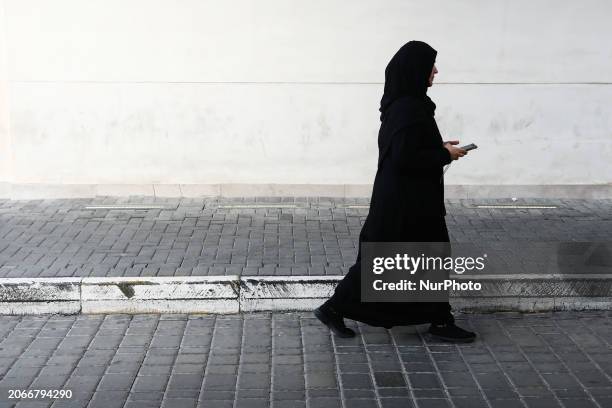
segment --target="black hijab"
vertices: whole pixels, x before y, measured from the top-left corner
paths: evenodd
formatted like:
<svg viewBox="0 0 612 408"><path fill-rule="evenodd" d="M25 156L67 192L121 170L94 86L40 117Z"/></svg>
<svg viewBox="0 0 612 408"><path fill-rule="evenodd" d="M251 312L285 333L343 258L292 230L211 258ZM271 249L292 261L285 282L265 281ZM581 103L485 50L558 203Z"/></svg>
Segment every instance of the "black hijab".
<svg viewBox="0 0 612 408"><path fill-rule="evenodd" d="M428 86L428 81L438 52L425 42L417 41L410 41L400 48L388 64L385 70L385 78L384 93L380 103L381 120L384 120L388 108L398 99L405 96L411 96L418 100L422 100L426 108L433 116L435 109L435 105L426 94Z"/></svg>
<svg viewBox="0 0 612 408"><path fill-rule="evenodd" d="M379 109L381 113L380 118L382 122L378 137L379 153L378 167L390 148L393 137L397 132L411 124L424 120L434 115L436 105L427 95L428 81L438 52L427 44L420 41L410 41L400 48L388 64L385 70L385 79L384 92Z"/></svg>

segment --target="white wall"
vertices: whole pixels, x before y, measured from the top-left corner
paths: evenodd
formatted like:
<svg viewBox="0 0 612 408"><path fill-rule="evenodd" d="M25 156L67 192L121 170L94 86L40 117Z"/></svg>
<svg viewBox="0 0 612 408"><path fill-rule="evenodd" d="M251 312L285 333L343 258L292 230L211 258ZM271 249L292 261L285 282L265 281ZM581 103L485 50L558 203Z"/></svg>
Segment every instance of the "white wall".
<svg viewBox="0 0 612 408"><path fill-rule="evenodd" d="M375 1L357 0L348 1L246 0L218 2L195 0L89 0L0 0L0 180L12 183L73 184L301 184L368 185L373 179L377 154L378 107L386 63L401 44L410 39L425 40L438 50L437 66L440 72L430 94L438 106L437 119L444 136L478 144L482 147L451 167L446 182L461 185L609 185L611 181L612 131L612 42L612 27L608 23L612 5L604 0L577 2L566 0Z"/></svg>
<svg viewBox="0 0 612 408"><path fill-rule="evenodd" d="M6 54L5 21L3 4L0 1L0 197L9 195L8 182L10 179L12 169L11 164L12 150L10 138L9 127L8 87L8 79L6 63Z"/></svg>

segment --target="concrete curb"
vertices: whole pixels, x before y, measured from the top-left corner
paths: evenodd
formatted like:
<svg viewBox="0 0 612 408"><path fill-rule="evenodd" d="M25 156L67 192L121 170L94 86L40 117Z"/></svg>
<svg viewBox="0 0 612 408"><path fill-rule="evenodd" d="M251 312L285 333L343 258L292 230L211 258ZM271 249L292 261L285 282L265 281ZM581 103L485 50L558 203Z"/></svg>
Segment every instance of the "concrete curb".
<svg viewBox="0 0 612 408"><path fill-rule="evenodd" d="M185 277L177 278L173 277L133 278L120 277L100 278L83 278L81 285L81 313L195 313L199 312L216 313L239 313L239 276L214 276L212 277Z"/></svg>
<svg viewBox="0 0 612 408"><path fill-rule="evenodd" d="M75 278L0 278L0 314L23 315L37 314L122 313L230 313L264 311L302 311L311 310L331 295L341 276L259 276L239 277L235 275L202 277L141 277ZM451 293L451 303L455 311L476 312L513 311L532 312L562 310L588 310L599 309L612 310L612 275L543 275L501 275L455 276L457 280L476 280L482 284L483 290L477 293Z"/></svg>
<svg viewBox="0 0 612 408"><path fill-rule="evenodd" d="M254 276L241 278L240 303L240 310L245 312L290 310L295 311L311 310L320 305L322 301L331 296L338 281L342 279L343 276Z"/></svg>
<svg viewBox="0 0 612 408"><path fill-rule="evenodd" d="M80 312L81 306L81 278L10 278L0 280L0 314L17 314L21 315L42 314L76 314Z"/></svg>

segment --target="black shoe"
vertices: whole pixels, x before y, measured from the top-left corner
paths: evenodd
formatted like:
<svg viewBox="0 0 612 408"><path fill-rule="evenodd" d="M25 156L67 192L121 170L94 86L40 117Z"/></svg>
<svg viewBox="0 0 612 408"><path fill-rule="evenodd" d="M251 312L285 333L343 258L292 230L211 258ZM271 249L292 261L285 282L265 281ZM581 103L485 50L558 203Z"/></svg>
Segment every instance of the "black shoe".
<svg viewBox="0 0 612 408"><path fill-rule="evenodd" d="M453 342L459 342L466 343L474 341L476 337L476 333L465 330L457 326L452 322L440 325L436 324L431 324L429 328L428 333L434 338L446 341Z"/></svg>
<svg viewBox="0 0 612 408"><path fill-rule="evenodd" d="M345 326L342 316L330 307L324 304L320 307L314 310L314 314L319 320L333 331L338 337L345 338L350 338L356 336L355 332L351 329Z"/></svg>

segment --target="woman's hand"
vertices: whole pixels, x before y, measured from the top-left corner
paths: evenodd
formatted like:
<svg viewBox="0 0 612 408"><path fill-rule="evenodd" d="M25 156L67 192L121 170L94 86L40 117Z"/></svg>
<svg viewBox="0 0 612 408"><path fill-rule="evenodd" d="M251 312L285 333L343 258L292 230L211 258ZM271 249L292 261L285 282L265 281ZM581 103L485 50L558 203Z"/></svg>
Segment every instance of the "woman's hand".
<svg viewBox="0 0 612 408"><path fill-rule="evenodd" d="M465 156L468 152L465 150L460 148L454 147L455 145L459 144L459 140L450 140L452 141L448 141L444 142L444 146L449 152L452 160L457 160L461 157Z"/></svg>

